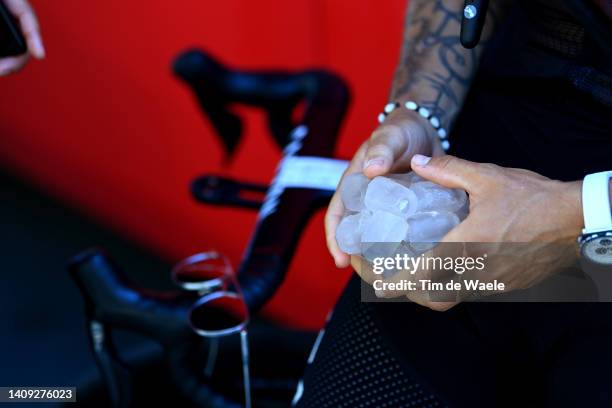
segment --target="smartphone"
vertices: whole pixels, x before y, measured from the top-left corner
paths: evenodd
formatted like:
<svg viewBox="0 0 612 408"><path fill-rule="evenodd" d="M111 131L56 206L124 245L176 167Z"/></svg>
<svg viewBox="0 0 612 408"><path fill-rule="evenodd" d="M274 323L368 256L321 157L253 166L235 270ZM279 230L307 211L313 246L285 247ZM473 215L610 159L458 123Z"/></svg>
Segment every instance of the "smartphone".
<svg viewBox="0 0 612 408"><path fill-rule="evenodd" d="M6 7L3 1L0 0L0 57L14 56L26 53L27 49L26 41L16 20Z"/></svg>

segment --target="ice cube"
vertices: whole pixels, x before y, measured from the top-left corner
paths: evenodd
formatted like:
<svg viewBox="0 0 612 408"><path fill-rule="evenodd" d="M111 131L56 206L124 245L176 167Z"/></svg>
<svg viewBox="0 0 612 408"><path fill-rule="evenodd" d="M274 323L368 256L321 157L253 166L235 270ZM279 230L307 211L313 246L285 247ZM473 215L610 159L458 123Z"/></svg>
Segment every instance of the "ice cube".
<svg viewBox="0 0 612 408"><path fill-rule="evenodd" d="M456 212L462 208L468 200L466 194L463 190L457 189L452 189L446 188L429 181L423 181L414 184L409 188L416 194L418 201L418 211L441 211Z"/></svg>
<svg viewBox="0 0 612 408"><path fill-rule="evenodd" d="M468 217L469 211L469 201L467 198L467 194L466 196L466 200L459 210L455 211L455 214L460 218L458 219L463 220Z"/></svg>
<svg viewBox="0 0 612 408"><path fill-rule="evenodd" d="M373 211L372 213L364 223L362 233L362 242L387 242L398 243L405 239L408 230L408 225L406 221L400 217L391 213L383 211Z"/></svg>
<svg viewBox="0 0 612 408"><path fill-rule="evenodd" d="M360 211L363 206L363 201L366 189L369 182L369 179L361 173L352 173L345 177L340 187L340 195L345 208L350 211Z"/></svg>
<svg viewBox="0 0 612 408"><path fill-rule="evenodd" d="M361 249L361 222L362 214L358 213L357 214L349 215L342 219L336 230L336 240L340 248L344 253L351 254L359 254Z"/></svg>
<svg viewBox="0 0 612 408"><path fill-rule="evenodd" d="M361 239L362 245L362 251L365 258L371 261L376 257L388 257L393 256L403 240L405 239L408 231L408 225L404 219L388 212L380 211L375 211L363 222Z"/></svg>
<svg viewBox="0 0 612 408"><path fill-rule="evenodd" d="M438 242L453 228L460 223L459 217L453 213L445 211L431 211L427 212L420 212L408 218L407 222L409 226L409 231L406 238L411 244Z"/></svg>
<svg viewBox="0 0 612 408"><path fill-rule="evenodd" d="M414 172L410 172L408 173L389 174L389 175L385 176L397 181L404 185L408 187L413 184L426 180Z"/></svg>
<svg viewBox="0 0 612 408"><path fill-rule="evenodd" d="M399 246L396 251L396 254L399 254L402 258L405 254L409 257L415 257L419 255L421 255L415 252L408 242L404 241Z"/></svg>
<svg viewBox="0 0 612 408"><path fill-rule="evenodd" d="M394 253L386 256L390 256L394 257L398 255L403 259L404 256L411 257L415 257L420 255L420 253L415 252L413 248L407 242L403 241L396 249ZM384 268L383 275L382 273L383 278L388 279L390 278L398 272L404 268L399 269L394 267L392 268Z"/></svg>
<svg viewBox="0 0 612 408"><path fill-rule="evenodd" d="M393 256L395 244L385 243L362 243L362 257L370 262L374 262L374 259L377 258L384 257L382 258Z"/></svg>
<svg viewBox="0 0 612 408"><path fill-rule="evenodd" d="M367 224L373 215L373 212L364 208L360 213L361 215L360 223L361 231L363 231L364 226Z"/></svg>
<svg viewBox="0 0 612 408"><path fill-rule="evenodd" d="M378 176L374 178L369 184L365 193L364 204L367 209L374 212L381 211L388 212L405 219L416 211L417 207L417 198L414 192L410 189L396 180L390 178Z"/></svg>
<svg viewBox="0 0 612 408"><path fill-rule="evenodd" d="M437 242L416 242L408 244L410 247L415 254L415 256L419 256L435 247L437 244Z"/></svg>
<svg viewBox="0 0 612 408"><path fill-rule="evenodd" d="M417 256L435 246L444 236L451 229L467 216L469 205L465 191L448 189L423 179L414 172L402 174L393 174L383 177L377 177L370 181L361 173L354 173L346 176L339 191L346 210L345 214L336 232L336 238L341 250L349 254L359 254L371 261L377 257L390 257L398 253L412 252L413 256Z"/></svg>

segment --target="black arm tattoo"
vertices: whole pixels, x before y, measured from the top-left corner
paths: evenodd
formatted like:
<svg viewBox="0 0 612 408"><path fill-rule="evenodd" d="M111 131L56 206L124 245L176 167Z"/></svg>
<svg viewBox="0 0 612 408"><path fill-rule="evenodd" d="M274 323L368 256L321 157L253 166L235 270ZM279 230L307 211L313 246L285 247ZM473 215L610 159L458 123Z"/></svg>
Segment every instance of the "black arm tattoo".
<svg viewBox="0 0 612 408"><path fill-rule="evenodd" d="M435 115L439 117L444 127L449 128L463 102L476 71L483 46L481 45L471 50L463 48L459 42L459 38L463 0L411 0L406 22L406 28L400 60L393 83L390 99L400 101L411 99L430 110ZM484 41L490 33L490 29L483 34Z"/></svg>

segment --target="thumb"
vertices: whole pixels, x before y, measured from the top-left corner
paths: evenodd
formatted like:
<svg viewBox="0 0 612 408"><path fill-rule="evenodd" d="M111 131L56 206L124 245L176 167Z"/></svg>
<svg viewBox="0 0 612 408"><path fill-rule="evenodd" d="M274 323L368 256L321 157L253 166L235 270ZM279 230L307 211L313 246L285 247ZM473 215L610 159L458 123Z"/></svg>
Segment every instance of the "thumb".
<svg viewBox="0 0 612 408"><path fill-rule="evenodd" d="M363 171L366 176L370 178L388 173L391 171L409 171L409 158L418 151L426 150L427 145L423 140L428 141L419 124L410 120L398 120L394 123L388 124L384 124L374 131L370 140L368 148L365 154Z"/></svg>
<svg viewBox="0 0 612 408"><path fill-rule="evenodd" d="M406 149L408 144L407 139L401 128L395 125L388 125L380 128L373 133L371 138L365 155L363 172L366 176L370 178L388 173L395 161Z"/></svg>
<svg viewBox="0 0 612 408"><path fill-rule="evenodd" d="M411 167L420 176L435 183L448 188L459 188L473 193L474 188L479 185L480 174L479 169L481 164L457 158L453 156L447 155L430 158L422 155L414 155L411 161Z"/></svg>

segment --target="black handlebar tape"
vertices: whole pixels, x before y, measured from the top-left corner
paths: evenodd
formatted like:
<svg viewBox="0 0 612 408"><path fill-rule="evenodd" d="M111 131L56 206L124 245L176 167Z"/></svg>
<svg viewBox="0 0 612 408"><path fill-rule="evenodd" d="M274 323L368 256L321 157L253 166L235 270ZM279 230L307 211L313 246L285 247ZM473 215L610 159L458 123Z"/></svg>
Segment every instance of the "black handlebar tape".
<svg viewBox="0 0 612 408"><path fill-rule="evenodd" d="M120 267L102 249L92 248L76 256L70 261L68 268L72 278L79 288L84 299L87 318L89 322L96 321L104 328L112 329L121 328L137 332L157 341L164 347L169 368L177 387L198 406L204 406L212 408L241 408L238 404L229 401L221 395L213 391L201 378L201 373L197 370L201 365L197 358L205 354L206 344L194 333L188 321L189 310L197 298L197 294L188 292L153 292L137 286L131 282ZM103 338L101 346L94 346L94 356L108 389L113 408L125 408L131 405L131 380L129 372L120 360L111 339L110 332Z"/></svg>
<svg viewBox="0 0 612 408"><path fill-rule="evenodd" d="M486 17L488 5L488 0L466 0L464 4L464 8L462 12L462 21L461 26L460 41L463 46L468 49L472 49L479 43Z"/></svg>
<svg viewBox="0 0 612 408"><path fill-rule="evenodd" d="M165 345L183 340L194 334L188 321L189 310L197 298L196 293L184 292L158 293L140 288L130 281L123 271L102 249L92 248L72 258L68 266L71 277L80 290L85 302L85 307L88 318L118 328L133 330L150 337Z"/></svg>
<svg viewBox="0 0 612 408"><path fill-rule="evenodd" d="M233 70L203 51L195 49L184 52L175 59L173 66L174 73L189 86L196 96L200 106L204 113L211 121L223 143L228 156L232 155L240 140L243 128L241 119L232 111L231 105L242 104L262 108L267 112L269 128L279 147L283 149L289 141L290 132L300 123L294 121L292 116L295 109L301 101L305 101L306 109L314 104L325 103L328 95L339 91L348 93L348 88L345 82L334 74L320 70L308 70L295 73L282 71L259 71ZM338 119L333 116L328 128L332 128ZM333 140L338 137L334 133Z"/></svg>

